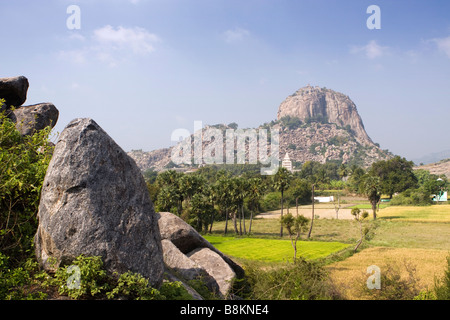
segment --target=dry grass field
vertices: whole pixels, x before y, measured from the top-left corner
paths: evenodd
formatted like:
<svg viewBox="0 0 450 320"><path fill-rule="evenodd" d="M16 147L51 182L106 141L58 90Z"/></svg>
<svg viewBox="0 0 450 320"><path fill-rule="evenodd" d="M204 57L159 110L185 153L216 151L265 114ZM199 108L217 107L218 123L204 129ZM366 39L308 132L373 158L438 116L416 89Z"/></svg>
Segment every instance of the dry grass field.
<svg viewBox="0 0 450 320"><path fill-rule="evenodd" d="M331 279L337 286L345 299L368 299L369 297L363 293L362 289L370 275L366 273L367 268L372 265L377 265L382 273L388 265L397 266L401 273L402 277L408 277L407 264L415 269L415 277L418 281L418 287L423 290L430 289L434 286L435 277L439 278L442 277L446 266L446 258L450 252L446 250L405 248L374 247L363 250L344 260L327 266Z"/></svg>

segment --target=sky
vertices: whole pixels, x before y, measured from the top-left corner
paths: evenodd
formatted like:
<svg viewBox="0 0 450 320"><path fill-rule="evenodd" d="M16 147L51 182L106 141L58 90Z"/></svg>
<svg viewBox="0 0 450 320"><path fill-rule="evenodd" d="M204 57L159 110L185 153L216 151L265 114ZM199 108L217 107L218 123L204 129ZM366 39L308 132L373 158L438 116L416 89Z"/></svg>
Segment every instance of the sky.
<svg viewBox="0 0 450 320"><path fill-rule="evenodd" d="M369 136L382 147L410 160L431 153L450 149L449 129L450 117L450 1L424 0L345 0L67 0L15 1L0 0L0 77L25 75L30 83L26 105L51 101L60 111L55 137L71 120L81 117L91 117L126 151L140 149L148 151L173 145L171 135L174 130L181 128L194 132L194 121L202 121L203 125L237 122L241 128L257 127L276 118L278 107L285 98L306 85L325 87L344 93L354 101ZM377 5L380 11L367 10L372 5Z"/></svg>

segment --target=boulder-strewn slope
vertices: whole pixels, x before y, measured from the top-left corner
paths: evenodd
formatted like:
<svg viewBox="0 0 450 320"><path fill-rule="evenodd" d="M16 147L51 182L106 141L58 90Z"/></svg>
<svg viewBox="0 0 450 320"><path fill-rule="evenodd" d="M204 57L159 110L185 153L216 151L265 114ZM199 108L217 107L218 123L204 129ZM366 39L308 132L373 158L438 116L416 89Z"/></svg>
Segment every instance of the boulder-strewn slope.
<svg viewBox="0 0 450 320"><path fill-rule="evenodd" d="M445 159L438 162L424 165L415 167L414 169L422 169L427 170L432 174L440 175L444 174L445 175L450 179L450 157L449 159Z"/></svg>

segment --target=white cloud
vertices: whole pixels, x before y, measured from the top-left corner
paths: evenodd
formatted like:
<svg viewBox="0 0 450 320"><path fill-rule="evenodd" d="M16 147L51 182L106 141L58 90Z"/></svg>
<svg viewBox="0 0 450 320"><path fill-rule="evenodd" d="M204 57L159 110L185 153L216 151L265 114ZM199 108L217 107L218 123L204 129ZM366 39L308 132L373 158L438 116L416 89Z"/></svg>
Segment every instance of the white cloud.
<svg viewBox="0 0 450 320"><path fill-rule="evenodd" d="M61 60L69 61L75 64L83 64L86 62L87 58L87 50L83 49L78 49L80 50L62 50L58 52L58 58L63 59Z"/></svg>
<svg viewBox="0 0 450 320"><path fill-rule="evenodd" d="M239 42L243 40L247 37L250 36L250 32L248 30L240 28L236 28L233 30L228 30L224 32L225 41L228 43L232 43Z"/></svg>
<svg viewBox="0 0 450 320"><path fill-rule="evenodd" d="M100 44L115 49L131 49L133 53L142 54L150 53L154 51L154 43L158 42L159 38L155 35L142 28L137 27L131 28L125 28L120 26L116 29L109 25L94 31L94 39Z"/></svg>
<svg viewBox="0 0 450 320"><path fill-rule="evenodd" d="M450 36L446 38L440 38L432 39L433 42L435 42L439 50L443 52L450 58Z"/></svg>
<svg viewBox="0 0 450 320"><path fill-rule="evenodd" d="M350 50L352 54L364 53L368 59L375 59L383 56L387 54L389 50L389 47L379 46L375 40L371 40L367 45L363 46L352 46Z"/></svg>
<svg viewBox="0 0 450 320"><path fill-rule="evenodd" d="M95 59L112 67L117 66L120 62L125 61L131 57L136 55L145 56L155 51L155 44L160 41L159 37L149 32L145 29L138 27L128 28L120 26L116 28L110 25L107 25L103 27L95 30L89 40L85 47L79 49L63 51L58 52L59 57L65 60L78 64L82 64L91 59ZM75 37L71 34L70 39L81 40L87 40L83 37Z"/></svg>

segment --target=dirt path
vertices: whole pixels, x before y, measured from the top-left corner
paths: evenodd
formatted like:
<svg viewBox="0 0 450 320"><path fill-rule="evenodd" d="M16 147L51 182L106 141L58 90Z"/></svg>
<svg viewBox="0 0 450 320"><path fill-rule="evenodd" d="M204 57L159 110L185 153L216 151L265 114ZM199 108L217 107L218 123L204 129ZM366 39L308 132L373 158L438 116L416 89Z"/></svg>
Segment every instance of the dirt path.
<svg viewBox="0 0 450 320"><path fill-rule="evenodd" d="M315 218L336 219L336 212L334 208L331 204L316 204L314 210ZM344 204L340 209L338 215L338 219L355 219L351 214L351 209L348 208L355 204ZM275 219L279 219L281 214L281 210L272 211L263 213L257 215L256 218ZM312 213L312 205L306 206L299 206L298 214L310 218ZM289 212L295 216L297 212L295 207L290 207ZM287 208L283 210L283 214L288 212Z"/></svg>

